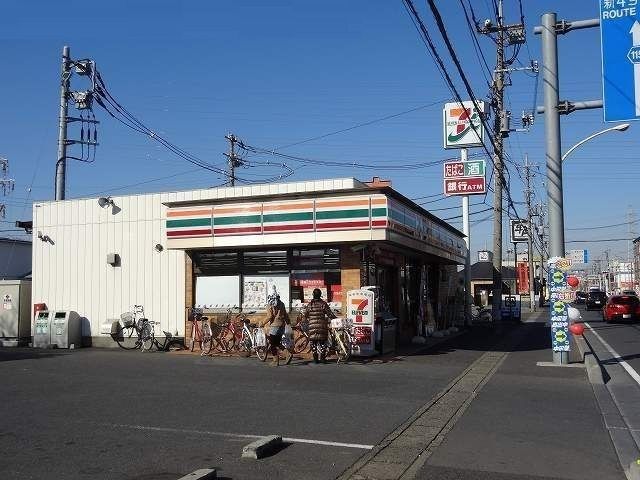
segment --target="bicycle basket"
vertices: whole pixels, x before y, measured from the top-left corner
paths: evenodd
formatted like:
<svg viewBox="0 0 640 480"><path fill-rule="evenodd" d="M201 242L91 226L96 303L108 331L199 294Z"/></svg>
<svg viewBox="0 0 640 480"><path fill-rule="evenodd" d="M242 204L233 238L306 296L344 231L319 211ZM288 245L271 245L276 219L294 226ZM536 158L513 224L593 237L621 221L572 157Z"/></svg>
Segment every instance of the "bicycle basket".
<svg viewBox="0 0 640 480"><path fill-rule="evenodd" d="M336 317L338 318L331 319L331 325L330 323L331 328L335 329L346 328L346 319L342 317Z"/></svg>
<svg viewBox="0 0 640 480"><path fill-rule="evenodd" d="M123 327L129 327L133 326L135 322L135 318L133 313L131 312L126 312L122 314L121 315L120 317Z"/></svg>

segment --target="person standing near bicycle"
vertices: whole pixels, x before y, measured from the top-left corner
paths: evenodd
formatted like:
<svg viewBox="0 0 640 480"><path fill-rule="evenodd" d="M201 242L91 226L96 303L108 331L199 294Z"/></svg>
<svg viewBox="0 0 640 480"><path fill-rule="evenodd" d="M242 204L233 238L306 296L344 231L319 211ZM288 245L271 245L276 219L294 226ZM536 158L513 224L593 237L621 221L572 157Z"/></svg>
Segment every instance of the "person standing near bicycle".
<svg viewBox="0 0 640 480"><path fill-rule="evenodd" d="M272 293L267 297L267 316L262 325L269 326L268 334L270 349L273 358L273 365L278 366L280 361L279 352L279 348L282 342L282 338L285 332L285 326L290 324L290 320L285 306L275 288ZM291 361L292 355L291 349L286 349L286 361L287 365Z"/></svg>
<svg viewBox="0 0 640 480"><path fill-rule="evenodd" d="M313 290L312 299L305 307L302 312L304 320L308 321L308 330L309 338L313 355L314 363L325 362L326 358L326 343L328 339L329 319L337 318L327 303L321 298L322 294L321 290L317 288Z"/></svg>

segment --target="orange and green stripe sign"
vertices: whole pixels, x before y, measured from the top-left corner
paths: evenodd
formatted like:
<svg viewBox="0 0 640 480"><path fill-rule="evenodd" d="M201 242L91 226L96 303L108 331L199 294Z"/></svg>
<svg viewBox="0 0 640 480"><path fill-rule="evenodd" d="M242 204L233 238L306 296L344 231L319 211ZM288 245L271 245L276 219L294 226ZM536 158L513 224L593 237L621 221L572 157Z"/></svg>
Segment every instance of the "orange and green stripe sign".
<svg viewBox="0 0 640 480"><path fill-rule="evenodd" d="M371 228L377 229L378 228L386 228L388 224L388 216L387 198L384 196L371 196Z"/></svg>
<svg viewBox="0 0 640 480"><path fill-rule="evenodd" d="M242 205L213 206L213 235L218 236L231 235L258 234L262 233L262 204L248 204Z"/></svg>
<svg viewBox="0 0 640 480"><path fill-rule="evenodd" d="M356 229L368 229L371 227L370 220L370 201L369 197L343 197L316 201L316 231L331 230Z"/></svg>
<svg viewBox="0 0 640 480"><path fill-rule="evenodd" d="M197 208L191 207L189 208L173 208L168 210L166 224L168 238L185 238L204 237L212 235L212 207L207 207Z"/></svg>
<svg viewBox="0 0 640 480"><path fill-rule="evenodd" d="M314 201L304 200L299 201L263 203L263 215L262 220L264 233L278 233L309 232L314 230Z"/></svg>

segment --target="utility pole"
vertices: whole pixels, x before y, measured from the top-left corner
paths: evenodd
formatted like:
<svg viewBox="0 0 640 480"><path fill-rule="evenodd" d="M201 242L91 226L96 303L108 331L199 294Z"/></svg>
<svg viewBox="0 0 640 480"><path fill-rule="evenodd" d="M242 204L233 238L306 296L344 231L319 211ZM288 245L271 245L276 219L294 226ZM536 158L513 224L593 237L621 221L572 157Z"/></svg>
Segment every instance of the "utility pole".
<svg viewBox="0 0 640 480"><path fill-rule="evenodd" d="M510 25L505 24L503 14L503 0L499 0L497 14L496 25L492 25L491 21L487 20L482 28L478 28L479 33L487 35L496 34L497 58L492 89L492 106L494 110L494 157L493 161L495 173L494 193L493 260L493 291L492 314L493 319L496 323L501 320L502 273L502 242L503 211L504 165L504 147L503 138L508 136L510 131L509 118L510 113L504 110L505 73L511 70L505 60L505 49L507 45L520 44L525 43L525 36L524 27L522 23Z"/></svg>
<svg viewBox="0 0 640 480"><path fill-rule="evenodd" d="M55 185L55 200L65 200L66 167L67 151L67 128L68 104L70 81L71 71L70 48L64 45L62 59L61 84L60 99L59 122L58 151L56 166Z"/></svg>
<svg viewBox="0 0 640 480"><path fill-rule="evenodd" d="M529 232L528 239L528 253L529 286L530 306L530 311L535 311L535 287L534 285L535 279L533 263L533 242L532 238L533 232L531 198L533 193L531 187L531 166L528 161L528 155L525 153L525 163L524 168L525 172L526 184L525 196L527 209L528 231Z"/></svg>
<svg viewBox="0 0 640 480"><path fill-rule="evenodd" d="M8 159L0 157L0 190L2 191L2 195L5 196L14 190L15 182L13 179L7 178L8 171L9 167L9 163ZM0 200L0 218L4 218L6 214L6 207Z"/></svg>
<svg viewBox="0 0 640 480"><path fill-rule="evenodd" d="M235 186L235 182L236 178L235 173L235 169L243 165L242 160L236 155L235 150L235 145L240 142L234 134L229 134L224 137L230 142L230 148L229 152L224 154L228 158L229 172L229 182L231 186Z"/></svg>

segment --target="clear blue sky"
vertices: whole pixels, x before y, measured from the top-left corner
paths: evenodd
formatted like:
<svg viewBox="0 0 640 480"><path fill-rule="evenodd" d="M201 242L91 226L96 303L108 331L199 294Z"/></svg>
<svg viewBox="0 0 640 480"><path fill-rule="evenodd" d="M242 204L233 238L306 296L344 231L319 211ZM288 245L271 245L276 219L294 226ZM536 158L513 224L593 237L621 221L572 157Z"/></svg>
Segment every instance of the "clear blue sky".
<svg viewBox="0 0 640 480"><path fill-rule="evenodd" d="M345 176L367 179L375 174L392 179L395 188L410 198L442 193L442 166L406 171L355 170L346 164L353 162L398 165L443 159L456 153L442 149L441 107L451 96L414 28L400 0L299 2L269 1L159 1L65 2L4 0L0 28L4 67L0 87L3 121L0 154L9 159L16 190L4 200L8 211L1 229L10 229L14 220L31 218L30 200L52 198L56 154L60 59L62 45L69 44L73 58L93 58L114 97L152 128L197 157L222 165L227 145L223 135L231 131L250 145L268 148L289 144L432 103L432 107L282 150L293 155L345 163L345 168L303 167L298 163L286 162L296 170L291 180ZM564 170L567 240L629 237L628 226L591 230L568 229L625 223L630 206L640 218L637 190L637 123L625 133L610 133L584 146L568 160ZM225 180L210 172L198 171L154 142L121 126L97 107L100 146L94 164L68 162L67 197L198 188L219 184ZM597 29L574 32L560 39L561 97L576 100L601 99L599 34ZM521 50L519 60L526 65L530 58L540 60L540 38L530 34L544 12L557 10L560 19L597 18L598 0L523 0L529 43ZM438 1L446 26L478 98L487 97L487 85L458 1ZM510 159L521 164L525 153L538 166L536 201L547 200L544 188L544 123L540 116L528 133L513 133L507 142ZM513 116L513 126L519 126L520 113L534 106L535 77L515 72L506 99ZM604 127L601 110L579 112L563 119L563 148ZM460 91L464 89L424 2L416 3ZM593 258L609 247L612 255L626 258L626 242L567 244L567 248L589 248ZM424 206L443 218L460 215L459 207L460 199L442 199ZM491 245L492 221L474 224L472 251ZM523 184L517 171L510 165L511 192L515 201L522 201ZM280 173L277 166L245 170L241 174L253 179ZM517 0L505 0L506 21L516 22L519 16ZM490 66L495 64L494 45L487 37L479 39ZM471 0L481 19L490 16L490 0ZM130 187L125 186L172 175L176 177ZM489 212L472 216L474 220L486 219ZM471 205L482 202L483 196L472 198ZM542 86L540 81L537 101L541 102ZM74 87L84 83L74 76ZM269 157L252 157L265 162Z"/></svg>

